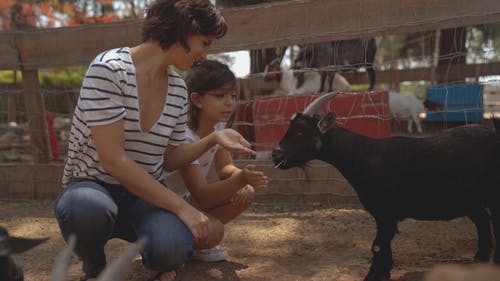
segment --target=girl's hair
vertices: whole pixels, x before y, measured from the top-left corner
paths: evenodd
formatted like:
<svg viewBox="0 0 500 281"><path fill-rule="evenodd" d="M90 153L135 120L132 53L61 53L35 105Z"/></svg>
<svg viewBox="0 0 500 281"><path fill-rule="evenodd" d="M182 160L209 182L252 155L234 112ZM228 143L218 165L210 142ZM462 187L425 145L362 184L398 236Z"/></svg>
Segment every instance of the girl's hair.
<svg viewBox="0 0 500 281"><path fill-rule="evenodd" d="M146 14L142 29L143 42L154 41L159 43L162 49L167 49L176 42L180 42L187 51L191 50L186 42L189 36L198 34L220 38L224 36L227 31L227 26L223 17L218 9L207 0L157 0L146 10Z"/></svg>
<svg viewBox="0 0 500 281"><path fill-rule="evenodd" d="M227 65L213 60L205 60L195 64L188 72L185 79L187 88L189 93L195 92L203 96L207 92L217 89L221 89L236 90L236 78L234 74ZM198 129L199 123L199 110L196 106L192 104L191 99L189 99L189 117L188 126L193 130Z"/></svg>

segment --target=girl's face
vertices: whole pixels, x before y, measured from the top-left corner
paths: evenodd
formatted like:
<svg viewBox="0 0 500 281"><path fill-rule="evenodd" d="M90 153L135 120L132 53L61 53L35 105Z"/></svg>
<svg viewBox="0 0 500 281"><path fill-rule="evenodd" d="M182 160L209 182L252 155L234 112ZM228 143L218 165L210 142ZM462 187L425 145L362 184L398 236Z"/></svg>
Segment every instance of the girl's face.
<svg viewBox="0 0 500 281"><path fill-rule="evenodd" d="M197 61L206 59L206 52L208 48L212 42L215 38L211 36L196 34L198 35L193 35L188 38L187 43L190 49L188 53L180 43L176 43L177 51L174 64L180 69L184 71L187 70Z"/></svg>
<svg viewBox="0 0 500 281"><path fill-rule="evenodd" d="M195 93L192 94L193 104L198 107L200 114L200 120L204 120L209 121L214 124L221 122L227 122L230 118L234 111L236 107L236 99L237 97L236 90L232 87L228 88L220 88L213 90L207 92L202 95Z"/></svg>

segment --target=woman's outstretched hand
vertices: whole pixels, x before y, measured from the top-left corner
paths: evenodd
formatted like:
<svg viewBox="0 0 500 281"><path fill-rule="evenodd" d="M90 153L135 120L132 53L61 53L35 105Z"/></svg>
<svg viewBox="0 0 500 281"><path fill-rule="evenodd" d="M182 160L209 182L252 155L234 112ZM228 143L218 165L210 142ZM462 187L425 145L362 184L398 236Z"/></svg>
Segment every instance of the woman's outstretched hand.
<svg viewBox="0 0 500 281"><path fill-rule="evenodd" d="M232 129L224 129L214 133L216 143L222 146L226 149L231 153L236 154L247 154L254 155L257 153L252 150L250 144L241 134L236 131Z"/></svg>

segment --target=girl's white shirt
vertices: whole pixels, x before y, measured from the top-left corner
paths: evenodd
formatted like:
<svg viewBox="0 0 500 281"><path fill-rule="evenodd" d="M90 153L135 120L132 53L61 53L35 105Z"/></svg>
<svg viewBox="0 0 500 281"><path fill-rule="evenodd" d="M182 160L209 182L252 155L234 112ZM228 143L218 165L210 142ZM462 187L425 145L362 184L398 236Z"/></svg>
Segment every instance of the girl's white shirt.
<svg viewBox="0 0 500 281"><path fill-rule="evenodd" d="M164 181L166 186L170 189L175 192L180 196L185 198L190 195L189 190L188 190L180 172L181 171L174 171L167 174ZM216 152L221 147L217 144L208 151L204 153L201 157L191 163L191 165L198 165L203 175L207 180L207 181L211 180L210 176L210 172L214 159ZM200 140L200 137L193 132L190 128L186 128L186 143L191 143ZM214 125L214 131L218 131L225 128L225 123L221 122Z"/></svg>

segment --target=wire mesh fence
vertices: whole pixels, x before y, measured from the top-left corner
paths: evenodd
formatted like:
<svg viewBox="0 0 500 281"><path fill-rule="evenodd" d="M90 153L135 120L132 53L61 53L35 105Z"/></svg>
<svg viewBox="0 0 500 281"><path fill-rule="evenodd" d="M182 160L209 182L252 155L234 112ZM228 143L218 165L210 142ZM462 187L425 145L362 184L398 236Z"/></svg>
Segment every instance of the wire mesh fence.
<svg viewBox="0 0 500 281"><path fill-rule="evenodd" d="M251 50L250 74L239 79L239 98L233 127L252 143L258 155L253 159L239 158L239 163L256 163L266 171L272 182L267 194L312 194L322 198L327 194L334 196L353 196L348 184L336 169L322 162L312 162L304 170L282 171L275 169L270 159L270 152L286 131L290 117L295 113L302 110L322 93L337 89L343 93L322 108L322 112L335 111L342 126L372 137L385 137L396 135L425 136L453 126L475 122L484 123L500 109L500 79L498 75L500 47L499 22L488 22L465 27L449 28L443 25L441 29L403 34L390 33L399 26L383 26L385 33L376 37L360 38L338 41L283 46L279 44L264 50ZM79 93L79 86L50 86L42 81L40 89L30 89L19 81L0 84L0 164L13 166L34 164L35 146L32 136L36 134L46 136L49 146L49 162L60 169L66 158L69 132L73 112ZM420 134L415 128L409 133L409 126L412 116L408 111L397 114L391 104L391 92L404 96L414 96L422 103L433 96L431 92L436 89L441 93L431 101L440 106L417 111L423 129ZM47 180L19 173L5 177L10 186L20 186L30 182L38 182L40 186L54 184L58 181L57 177ZM27 93L38 90L43 98L43 109L33 114L27 104L30 97ZM46 126L39 129L30 126L30 119L44 119ZM269 29L274 30L276 38L281 38L279 21L270 23ZM300 42L305 34L292 34L287 37L287 42ZM357 27L353 26L340 32L345 35L352 34ZM429 11L425 22L439 22L439 18L432 18ZM390 21L391 13L377 15L382 20ZM464 17L472 17L476 15L474 11L464 11ZM478 89L470 90L469 85L477 85ZM302 11L304 17L312 16L306 11ZM422 13L418 6L414 13ZM305 182L308 186L307 192L303 187Z"/></svg>

